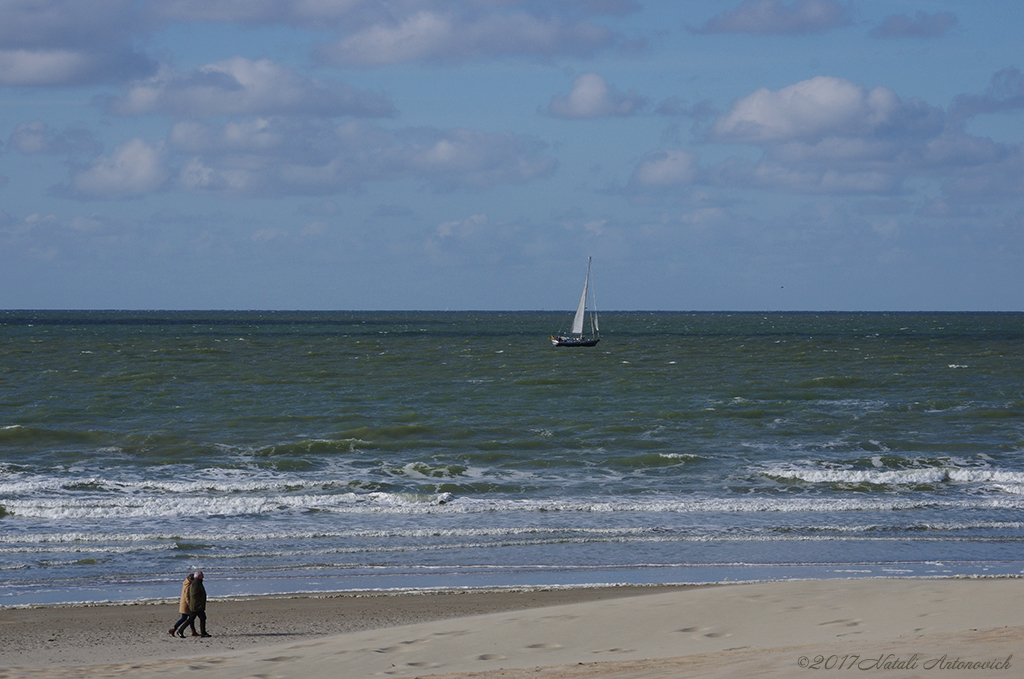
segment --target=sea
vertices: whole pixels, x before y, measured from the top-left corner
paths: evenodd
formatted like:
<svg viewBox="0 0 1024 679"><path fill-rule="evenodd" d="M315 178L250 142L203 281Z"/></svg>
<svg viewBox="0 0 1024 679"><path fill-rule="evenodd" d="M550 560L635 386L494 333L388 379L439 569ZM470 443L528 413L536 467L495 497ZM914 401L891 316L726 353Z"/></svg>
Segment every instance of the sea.
<svg viewBox="0 0 1024 679"><path fill-rule="evenodd" d="M185 573L202 568L210 596L467 588L519 588L877 577L1020 577L1024 572L1024 313L840 313L612 312L601 315L602 339L594 348L553 348L548 337L568 320L562 312L246 312L0 311L0 606L175 599Z"/></svg>

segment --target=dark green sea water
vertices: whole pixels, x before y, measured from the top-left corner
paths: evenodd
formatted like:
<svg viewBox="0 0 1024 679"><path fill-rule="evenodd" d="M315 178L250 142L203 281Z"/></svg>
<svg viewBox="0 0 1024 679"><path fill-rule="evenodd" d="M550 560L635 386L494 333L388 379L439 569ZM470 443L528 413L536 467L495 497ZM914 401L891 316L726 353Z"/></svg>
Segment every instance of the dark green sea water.
<svg viewBox="0 0 1024 679"><path fill-rule="evenodd" d="M1024 314L605 313L597 348L553 349L547 337L564 323L563 313L6 312L0 318L0 604L171 596L186 569L204 568L212 594L411 587L706 581L772 578L1022 573L1024 536Z"/></svg>

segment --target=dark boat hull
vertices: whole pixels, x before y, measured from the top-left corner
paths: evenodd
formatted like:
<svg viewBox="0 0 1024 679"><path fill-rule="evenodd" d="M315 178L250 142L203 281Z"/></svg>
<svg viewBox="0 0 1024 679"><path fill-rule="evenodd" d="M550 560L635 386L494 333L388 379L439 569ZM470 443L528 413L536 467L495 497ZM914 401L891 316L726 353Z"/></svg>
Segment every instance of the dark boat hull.
<svg viewBox="0 0 1024 679"><path fill-rule="evenodd" d="M557 347L593 347L600 341L599 338L571 337L560 336L553 336L551 339L553 345Z"/></svg>

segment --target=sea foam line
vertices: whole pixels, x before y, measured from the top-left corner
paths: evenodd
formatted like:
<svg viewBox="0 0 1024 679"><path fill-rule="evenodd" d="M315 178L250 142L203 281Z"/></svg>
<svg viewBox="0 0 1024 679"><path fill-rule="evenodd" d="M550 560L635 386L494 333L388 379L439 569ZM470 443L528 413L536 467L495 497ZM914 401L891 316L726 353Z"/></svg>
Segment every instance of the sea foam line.
<svg viewBox="0 0 1024 679"><path fill-rule="evenodd" d="M1024 472L984 469L968 469L952 467L929 468L886 470L820 469L795 469L771 468L762 472L766 477L799 480L811 483L842 483L878 485L911 485L953 483L981 483L1003 484L1007 486L1007 492L1015 492L1013 486L1024 485Z"/></svg>
<svg viewBox="0 0 1024 679"><path fill-rule="evenodd" d="M623 512L654 513L698 513L805 512L809 513L907 510L925 508L948 509L1024 509L1024 495L977 496L947 501L933 497L755 498L671 498L635 500L618 498L601 501L579 499L513 500L462 498L445 493L430 495L378 493L357 493L276 496L178 497L99 497L74 499L2 500L8 520L19 517L54 520L84 520L261 515L316 511L340 514L454 514L544 512L618 513Z"/></svg>

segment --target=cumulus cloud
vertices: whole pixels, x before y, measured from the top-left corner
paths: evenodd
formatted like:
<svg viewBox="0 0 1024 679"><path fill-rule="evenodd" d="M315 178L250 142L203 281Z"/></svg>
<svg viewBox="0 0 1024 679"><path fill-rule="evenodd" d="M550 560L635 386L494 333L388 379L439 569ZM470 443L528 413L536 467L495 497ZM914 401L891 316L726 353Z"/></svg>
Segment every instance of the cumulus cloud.
<svg viewBox="0 0 1024 679"><path fill-rule="evenodd" d="M903 99L884 86L869 89L839 78L817 77L773 91L762 89L738 100L712 123L705 141L755 146L763 151L758 160L735 157L702 168L694 155L682 150L660 149L647 154L635 165L626 192L635 196L666 194L700 184L723 188L754 188L804 194L897 196L907 193L910 180L937 181L944 194L959 201L989 201L1024 196L1024 144L1006 144L966 133L962 121L971 115L1024 109L1024 78L1013 68L997 73L986 95L957 97L949 114L918 99Z"/></svg>
<svg viewBox="0 0 1024 679"><path fill-rule="evenodd" d="M907 37L926 38L936 37L944 34L957 25L958 21L955 15L949 12L938 12L930 15L922 11L918 11L913 19L905 14L887 16L880 25L870 31L871 36L877 38L903 38Z"/></svg>
<svg viewBox="0 0 1024 679"><path fill-rule="evenodd" d="M943 127L943 118L940 111L918 100L902 101L890 88L876 87L870 90L840 78L819 76L775 91L763 88L733 103L731 109L715 121L711 129L711 137L718 141L751 143L756 144L794 141L817 142L827 137L841 136L846 137L899 135L921 136L937 133Z"/></svg>
<svg viewBox="0 0 1024 679"><path fill-rule="evenodd" d="M172 149L189 157L178 175L178 185L185 190L233 196L258 195L317 195L349 190L367 182L410 179L422 181L440 191L486 189L497 185L522 183L552 173L557 163L543 154L545 145L536 138L508 133L487 133L462 129L411 128L392 131L358 120L338 126L322 120L261 119L229 122L217 128L197 122L180 122L174 126L167 142Z"/></svg>
<svg viewBox="0 0 1024 679"><path fill-rule="evenodd" d="M558 95L553 97L547 108L547 114L556 117L574 119L634 115L647 104L647 99L632 92L623 93L608 84L604 77L596 73L586 73L575 77L569 94L564 96Z"/></svg>
<svg viewBox="0 0 1024 679"><path fill-rule="evenodd" d="M143 26L137 4L131 0L3 0L0 4L0 85L17 86L74 86L123 81L141 76L153 70L156 64L132 47L133 37Z"/></svg>
<svg viewBox="0 0 1024 679"><path fill-rule="evenodd" d="M824 32L852 23L847 9L835 0L796 0L788 6L781 0L746 0L734 10L720 13L698 28L688 28L691 32L703 34L738 33L769 35L789 35Z"/></svg>
<svg viewBox="0 0 1024 679"><path fill-rule="evenodd" d="M709 137L716 141L764 146L766 154L756 163L734 160L719 165L713 173L717 182L731 186L778 188L794 192L844 194L892 194L900 191L906 178L924 163L929 143L940 137L945 127L945 118L941 110L915 99L904 101L888 88L876 87L870 90L840 78L820 76L773 91L762 89L734 102L731 109L717 119L711 128Z"/></svg>
<svg viewBox="0 0 1024 679"><path fill-rule="evenodd" d="M355 89L341 82L310 79L291 69L266 59L253 61L240 56L230 59L202 66L187 74L165 69L151 78L132 83L124 95L109 99L105 106L108 112L123 115L146 113L163 113L182 118L202 118L219 115L293 115L381 117L394 114L393 105L383 95Z"/></svg>
<svg viewBox="0 0 1024 679"><path fill-rule="evenodd" d="M80 198L114 199L134 197L154 191L161 187L169 176L164 166L163 151L159 146L153 146L137 137L118 147L110 156L101 157L90 167L76 174L71 180L70 194Z"/></svg>

